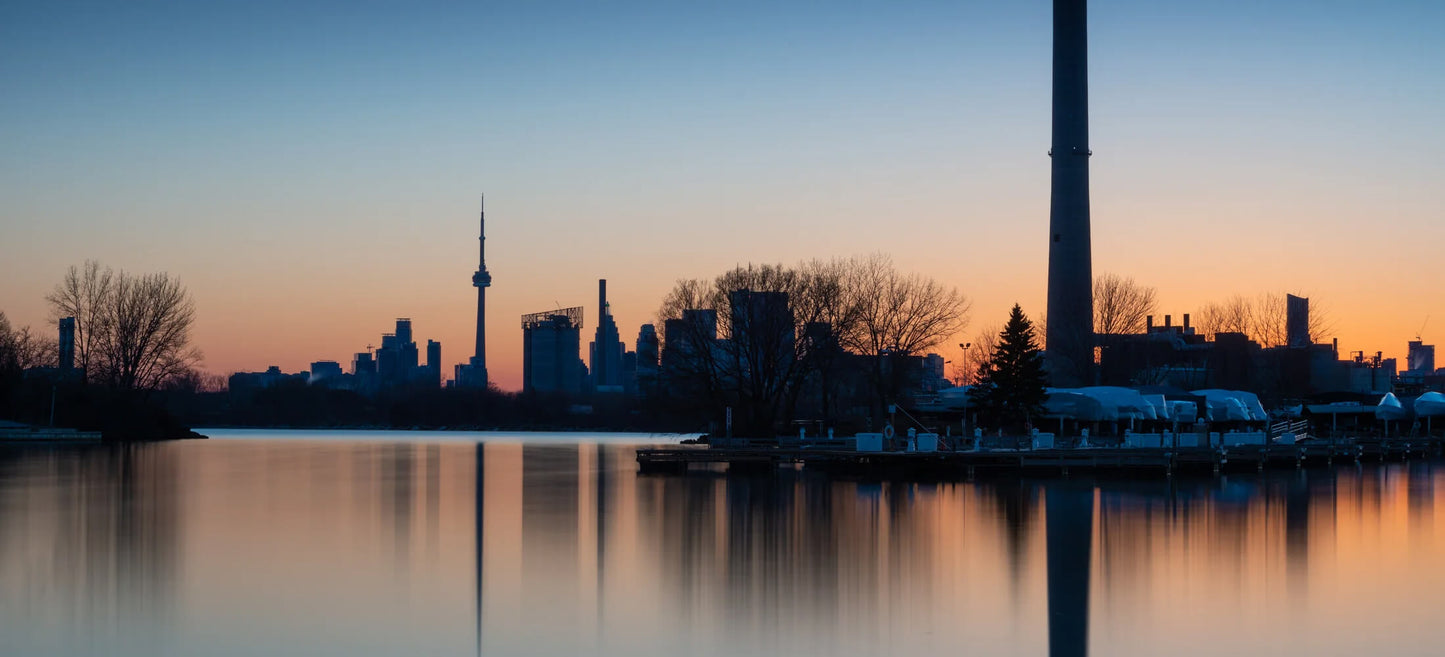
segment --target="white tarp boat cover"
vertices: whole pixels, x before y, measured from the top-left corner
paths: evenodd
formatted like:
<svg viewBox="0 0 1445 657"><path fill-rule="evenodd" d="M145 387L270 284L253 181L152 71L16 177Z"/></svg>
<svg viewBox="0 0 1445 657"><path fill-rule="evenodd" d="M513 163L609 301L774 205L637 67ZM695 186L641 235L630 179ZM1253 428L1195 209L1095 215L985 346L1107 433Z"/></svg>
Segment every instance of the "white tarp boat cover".
<svg viewBox="0 0 1445 657"><path fill-rule="evenodd" d="M973 386L967 385L940 390L937 394L938 403L946 408L960 410L971 407L971 403L968 395Z"/></svg>
<svg viewBox="0 0 1445 657"><path fill-rule="evenodd" d="M1437 392L1428 392L1419 396L1414 402L1414 411L1417 417L1445 416L1445 394Z"/></svg>
<svg viewBox="0 0 1445 657"><path fill-rule="evenodd" d="M1376 406L1375 413L1377 418L1383 420L1399 420L1404 418L1406 414L1402 404L1393 393L1386 393Z"/></svg>
<svg viewBox="0 0 1445 657"><path fill-rule="evenodd" d="M1117 417L1105 408L1097 399L1081 393L1075 389L1062 389L1048 388L1044 405L1045 415L1049 417L1073 419L1079 421L1112 421Z"/></svg>
<svg viewBox="0 0 1445 657"><path fill-rule="evenodd" d="M1268 416L1255 393L1244 391L1234 391L1217 389L1192 390L1193 395L1205 397L1207 406L1206 419L1213 421L1268 421Z"/></svg>
<svg viewBox="0 0 1445 657"><path fill-rule="evenodd" d="M1169 408L1169 418L1181 422L1194 422L1198 417L1198 408L1195 402L1179 400L1173 400L1168 402Z"/></svg>
<svg viewBox="0 0 1445 657"><path fill-rule="evenodd" d="M1136 390L1119 387L1097 386L1080 388L1048 388L1045 404L1045 415L1083 421L1106 421L1155 420L1160 418L1155 406Z"/></svg>
<svg viewBox="0 0 1445 657"><path fill-rule="evenodd" d="M1149 394L1142 397L1154 408L1157 419L1162 420L1168 420L1172 419L1171 407L1162 394Z"/></svg>

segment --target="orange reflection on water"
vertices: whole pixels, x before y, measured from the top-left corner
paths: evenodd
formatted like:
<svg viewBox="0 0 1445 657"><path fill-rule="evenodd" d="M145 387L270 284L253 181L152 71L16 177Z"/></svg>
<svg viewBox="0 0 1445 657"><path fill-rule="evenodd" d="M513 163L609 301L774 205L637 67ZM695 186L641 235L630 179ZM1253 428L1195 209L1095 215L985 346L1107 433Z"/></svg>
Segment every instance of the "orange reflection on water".
<svg viewBox="0 0 1445 657"><path fill-rule="evenodd" d="M801 469L762 475L638 476L632 447L615 440L518 442L517 437L358 433L317 439L315 434L77 450L0 451L0 630L6 654L505 654L700 655L1047 654L1259 654L1306 655L1347 653L1431 654L1445 636L1432 617L1445 600L1436 470L1428 465L1365 466L1197 481L1123 482L877 482L830 479ZM1056 555L1086 554L1087 579L1061 577L1047 565ZM1069 617L1088 618L1077 632L1067 631Z"/></svg>

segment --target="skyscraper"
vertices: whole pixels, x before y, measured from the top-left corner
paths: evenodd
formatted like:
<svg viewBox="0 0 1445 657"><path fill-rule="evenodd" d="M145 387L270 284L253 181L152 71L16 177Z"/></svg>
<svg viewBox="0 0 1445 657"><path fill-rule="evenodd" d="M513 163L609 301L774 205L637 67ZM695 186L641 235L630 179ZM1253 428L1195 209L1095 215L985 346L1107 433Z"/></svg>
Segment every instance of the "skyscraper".
<svg viewBox="0 0 1445 657"><path fill-rule="evenodd" d="M607 300L606 280L602 278L599 282L599 320L590 349L590 366L593 385L598 392L620 392L625 384L623 377L623 357L625 350Z"/></svg>
<svg viewBox="0 0 1445 657"><path fill-rule="evenodd" d="M1054 0L1054 17L1052 147L1050 151L1052 172L1049 263L1047 301L1046 358L1051 382L1056 386L1079 386L1090 382L1094 349L1088 162L1091 152L1088 145L1087 34L1086 0Z"/></svg>
<svg viewBox="0 0 1445 657"><path fill-rule="evenodd" d="M644 394L649 394L653 393L658 381L660 348L660 343L656 329L653 324L643 324L640 328L636 343L636 383L639 390Z"/></svg>
<svg viewBox="0 0 1445 657"><path fill-rule="evenodd" d="M523 392L561 392L571 394L580 394L584 367L579 356L583 311L581 306L547 312L530 314L522 316L523 340Z"/></svg>
<svg viewBox="0 0 1445 657"><path fill-rule="evenodd" d="M75 363L75 317L64 317L59 320L58 353L58 365L61 370L68 372L74 369Z"/></svg>
<svg viewBox="0 0 1445 657"><path fill-rule="evenodd" d="M485 264L485 214L483 197L483 204L480 215L479 238L479 267L472 277L472 283L477 289L477 309L475 347L475 352L466 365L457 368L457 385L467 387L486 388L488 384L488 376L486 363L485 310L486 289L491 285L492 280Z"/></svg>
<svg viewBox="0 0 1445 657"><path fill-rule="evenodd" d="M426 351L426 384L433 386L440 386L442 369L441 358L441 344L433 340L428 340Z"/></svg>

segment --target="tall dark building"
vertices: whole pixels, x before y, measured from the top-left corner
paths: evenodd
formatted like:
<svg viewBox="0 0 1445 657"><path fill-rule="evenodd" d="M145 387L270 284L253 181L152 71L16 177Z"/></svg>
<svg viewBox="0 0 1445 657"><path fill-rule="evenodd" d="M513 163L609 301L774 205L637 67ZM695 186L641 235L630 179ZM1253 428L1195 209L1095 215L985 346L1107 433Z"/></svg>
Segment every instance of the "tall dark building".
<svg viewBox="0 0 1445 657"><path fill-rule="evenodd" d="M492 279L485 265L485 216L484 198L480 216L479 237L479 267L472 277L472 283L477 289L477 309L475 347L475 353L466 364L456 369L457 385L468 387L486 388L489 382L486 361L485 316L485 301L486 289L491 286Z"/></svg>
<svg viewBox="0 0 1445 657"><path fill-rule="evenodd" d="M413 374L420 364L420 355L418 347L413 337L410 318L398 318L396 322L396 336L399 352L399 378L404 381L413 378Z"/></svg>
<svg viewBox="0 0 1445 657"><path fill-rule="evenodd" d="M730 292L731 318L731 330L728 338L733 342L733 350L745 370L787 362L794 358L796 335L793 312L789 304L789 295L785 292L763 292L741 289Z"/></svg>
<svg viewBox="0 0 1445 657"><path fill-rule="evenodd" d="M523 391L577 393L581 392L584 367L579 356L583 311L581 307L545 312L522 316L523 342Z"/></svg>
<svg viewBox="0 0 1445 657"><path fill-rule="evenodd" d="M433 340L428 340L426 351L426 384L440 386L442 369L441 358L441 343Z"/></svg>
<svg viewBox="0 0 1445 657"><path fill-rule="evenodd" d="M407 318L397 318L395 332L383 334L380 348L375 351L375 384L378 389L420 384L435 386L440 384L440 343L428 341L428 363L426 367L421 365L419 348L414 339L411 320ZM354 373L361 377L363 365L369 368L373 363L363 363L363 357L370 354L358 354L352 366ZM435 373L431 371L433 361L437 366ZM434 349L436 354L434 362L431 356Z"/></svg>
<svg viewBox="0 0 1445 657"><path fill-rule="evenodd" d="M712 309L684 309L681 318L668 319L664 322L663 343L660 355L660 378L667 380L677 380L708 366L713 360L710 356L717 338L717 311Z"/></svg>
<svg viewBox="0 0 1445 657"><path fill-rule="evenodd" d="M1052 170L1049 264L1047 300L1046 360L1052 385L1064 387L1090 384L1094 350L1088 159L1091 154L1088 144L1087 25L1086 0L1054 0L1053 94L1051 166Z"/></svg>
<svg viewBox="0 0 1445 657"><path fill-rule="evenodd" d="M1307 347L1311 345L1312 339L1309 330L1309 299L1286 294L1286 327L1287 347Z"/></svg>
<svg viewBox="0 0 1445 657"><path fill-rule="evenodd" d="M74 369L75 357L75 317L64 317L59 320L58 355L58 367L63 371L69 371Z"/></svg>
<svg viewBox="0 0 1445 657"><path fill-rule="evenodd" d="M599 319L593 341L589 348L589 360L593 386L599 391L621 391L625 384L623 377L623 359L625 348L621 341L617 327L610 311L606 293L606 280L602 278L599 282Z"/></svg>
<svg viewBox="0 0 1445 657"><path fill-rule="evenodd" d="M377 372L377 363L370 351L366 352L360 352L355 354L352 365L352 374L358 378L374 376Z"/></svg>
<svg viewBox="0 0 1445 657"><path fill-rule="evenodd" d="M636 343L636 383L638 390L644 394L651 394L658 383L660 344L654 324L643 324L640 328Z"/></svg>

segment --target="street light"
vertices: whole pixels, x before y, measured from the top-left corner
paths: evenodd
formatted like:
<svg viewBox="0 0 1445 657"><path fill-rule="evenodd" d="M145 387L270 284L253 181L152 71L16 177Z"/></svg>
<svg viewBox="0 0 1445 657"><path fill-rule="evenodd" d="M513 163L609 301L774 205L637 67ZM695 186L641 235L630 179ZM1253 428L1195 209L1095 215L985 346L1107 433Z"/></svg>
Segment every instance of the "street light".
<svg viewBox="0 0 1445 657"><path fill-rule="evenodd" d="M959 347L963 351L964 359L963 357L964 377L966 381L971 379L973 375L970 370L975 369L971 367L972 364L969 355L969 348L971 347L971 343L959 343Z"/></svg>
<svg viewBox="0 0 1445 657"><path fill-rule="evenodd" d="M972 363L968 353L972 343L967 342L958 344L963 352L964 372L964 382L971 382L972 378L976 376L976 372L969 372L977 369L971 367ZM963 434L961 438L964 442L968 440L968 421L969 403L967 397L964 398L964 404L962 426Z"/></svg>

